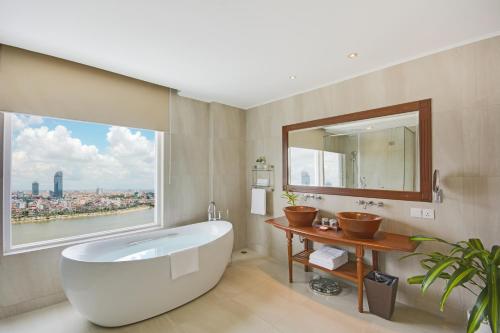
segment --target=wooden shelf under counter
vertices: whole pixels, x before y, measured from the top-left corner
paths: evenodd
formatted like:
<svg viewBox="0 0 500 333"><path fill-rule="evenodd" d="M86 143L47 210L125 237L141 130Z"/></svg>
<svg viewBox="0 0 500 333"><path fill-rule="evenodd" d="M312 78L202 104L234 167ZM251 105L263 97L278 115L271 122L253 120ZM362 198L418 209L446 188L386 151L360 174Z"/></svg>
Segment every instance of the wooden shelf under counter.
<svg viewBox="0 0 500 333"><path fill-rule="evenodd" d="M371 270L378 270L378 251L391 251L414 252L419 243L409 240L410 236L380 231L376 233L373 239L357 239L347 238L342 231L332 231L334 230L323 231L311 226L305 227L289 227L286 217L280 217L267 220L265 222L279 229L285 231L287 239L289 282L293 283L293 262L297 262L303 264L307 272L312 268L321 270L333 275L356 283L358 290L358 308L359 312L363 312L363 277ZM351 246L355 248L356 258L356 262L350 262L334 270L327 269L309 262L309 256L313 251L313 241L325 244L334 244L346 246ZM304 240L304 250L294 255L292 252L292 243L293 235L300 235ZM372 254L372 266L366 265L363 261L365 249L371 250Z"/></svg>
<svg viewBox="0 0 500 333"><path fill-rule="evenodd" d="M300 263L311 268L318 269L339 277L353 282L357 282L357 271L356 262L350 261L336 269L332 270L319 266L309 262L309 255L314 251L309 249L298 253L292 256L292 260L296 262ZM363 264L363 276L367 274L370 270L370 266Z"/></svg>

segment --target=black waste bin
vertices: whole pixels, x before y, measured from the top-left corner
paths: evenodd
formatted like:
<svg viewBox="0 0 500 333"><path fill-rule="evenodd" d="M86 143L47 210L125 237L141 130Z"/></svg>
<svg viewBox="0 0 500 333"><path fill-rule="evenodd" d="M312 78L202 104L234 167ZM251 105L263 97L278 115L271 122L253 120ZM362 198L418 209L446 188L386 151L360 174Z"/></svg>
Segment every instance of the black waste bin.
<svg viewBox="0 0 500 333"><path fill-rule="evenodd" d="M394 308L398 284L398 277L391 276L377 271L372 271L365 276L364 281L367 297L370 312L386 319L390 319L394 311Z"/></svg>

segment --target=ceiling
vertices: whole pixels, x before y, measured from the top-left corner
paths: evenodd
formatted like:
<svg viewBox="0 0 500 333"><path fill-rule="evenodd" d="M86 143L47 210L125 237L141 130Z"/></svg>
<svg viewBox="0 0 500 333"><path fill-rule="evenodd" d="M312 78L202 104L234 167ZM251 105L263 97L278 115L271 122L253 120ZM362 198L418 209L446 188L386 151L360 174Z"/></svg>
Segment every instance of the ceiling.
<svg viewBox="0 0 500 333"><path fill-rule="evenodd" d="M491 36L500 34L500 0L271 0L184 0L180 1L158 0L82 0L78 1L56 0L0 0L0 42L78 62L180 90L182 95L206 101L213 101L244 108L248 108L319 87L417 57ZM353 51L360 55L352 60L346 56Z"/></svg>

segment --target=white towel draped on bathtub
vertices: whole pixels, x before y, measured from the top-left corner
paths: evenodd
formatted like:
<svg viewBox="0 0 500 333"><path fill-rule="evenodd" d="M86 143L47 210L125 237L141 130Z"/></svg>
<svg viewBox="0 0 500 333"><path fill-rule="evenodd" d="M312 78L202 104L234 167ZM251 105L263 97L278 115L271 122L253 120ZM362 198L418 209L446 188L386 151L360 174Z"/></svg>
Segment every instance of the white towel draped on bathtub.
<svg viewBox="0 0 500 333"><path fill-rule="evenodd" d="M178 251L170 253L170 262L171 276L172 280L185 275L195 272L199 271L199 251L197 246L193 248L185 249Z"/></svg>

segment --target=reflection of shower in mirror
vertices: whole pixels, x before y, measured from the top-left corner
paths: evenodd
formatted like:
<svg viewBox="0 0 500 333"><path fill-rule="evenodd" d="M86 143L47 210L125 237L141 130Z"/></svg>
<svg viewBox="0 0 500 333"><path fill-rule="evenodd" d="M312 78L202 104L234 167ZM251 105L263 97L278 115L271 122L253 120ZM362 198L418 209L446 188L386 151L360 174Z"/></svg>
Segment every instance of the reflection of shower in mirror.
<svg viewBox="0 0 500 333"><path fill-rule="evenodd" d="M367 188L367 182L366 177L361 177L360 182L362 190L363 189Z"/></svg>
<svg viewBox="0 0 500 333"><path fill-rule="evenodd" d="M351 151L351 158L352 176L352 182L351 186L354 187L355 187L355 183L354 183L357 178L358 175L356 174L357 166L356 168L357 158L357 151Z"/></svg>

